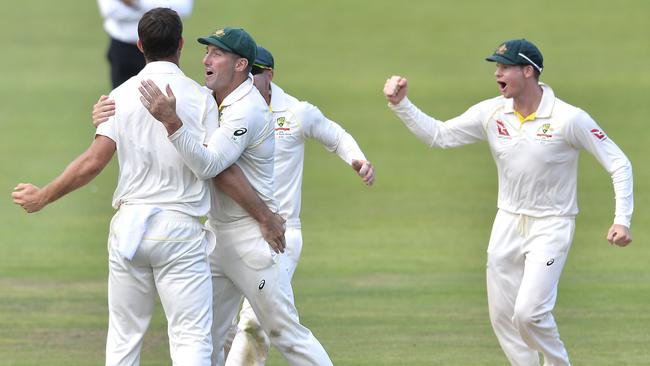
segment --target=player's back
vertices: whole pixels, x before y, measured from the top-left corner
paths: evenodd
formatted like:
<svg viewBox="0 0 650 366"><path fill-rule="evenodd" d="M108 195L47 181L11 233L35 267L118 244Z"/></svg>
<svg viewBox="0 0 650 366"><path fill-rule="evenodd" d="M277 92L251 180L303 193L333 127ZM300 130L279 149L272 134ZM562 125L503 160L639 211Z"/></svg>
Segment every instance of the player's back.
<svg viewBox="0 0 650 366"><path fill-rule="evenodd" d="M154 204L160 208L179 211L195 216L203 216L209 208L209 191L204 181L199 180L185 164L180 156L169 141L167 131L161 123L153 118L140 101L139 89L142 80L152 79L163 92L169 83L176 97L176 110L183 123L197 141L204 143L217 126L216 113L216 104L208 91L184 75L175 64L167 62L151 62L139 74L127 81L111 93L110 97L116 101L116 115L99 126L97 133L113 139L116 143L120 170L117 187L113 199L113 206L117 208L121 204Z"/></svg>

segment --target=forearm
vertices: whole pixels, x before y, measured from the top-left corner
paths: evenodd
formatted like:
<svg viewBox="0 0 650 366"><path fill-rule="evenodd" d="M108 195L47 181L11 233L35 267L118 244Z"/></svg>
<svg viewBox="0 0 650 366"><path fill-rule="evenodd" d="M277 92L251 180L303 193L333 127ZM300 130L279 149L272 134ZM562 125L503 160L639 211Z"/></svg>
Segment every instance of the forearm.
<svg viewBox="0 0 650 366"><path fill-rule="evenodd" d="M628 227L630 227L634 204L633 201L633 183L632 168L629 160L625 159L626 163L622 164L612 175L612 179L615 195L616 204L615 205L615 214L614 223Z"/></svg>
<svg viewBox="0 0 650 366"><path fill-rule="evenodd" d="M186 164L194 173L198 178L203 180L215 177L234 163L239 155L237 151L228 148L228 141L219 140L211 141L211 146L215 146L218 148L212 149L204 146L193 138L187 129L181 128L170 137L170 140Z"/></svg>
<svg viewBox="0 0 650 366"><path fill-rule="evenodd" d="M350 164L354 160L361 160L363 161L367 160L365 156L358 145L355 139L348 133L344 132L335 151L338 156L348 164Z"/></svg>
<svg viewBox="0 0 650 366"><path fill-rule="evenodd" d="M97 176L101 172L105 165L103 164L88 152L85 152L68 165L64 171L55 179L41 189L41 197L45 205L46 204L52 203L65 195L85 185Z"/></svg>
<svg viewBox="0 0 650 366"><path fill-rule="evenodd" d="M217 175L213 180L215 186L232 198L236 202L252 217L256 220L261 223L265 222L273 214L250 184L243 172L235 163Z"/></svg>

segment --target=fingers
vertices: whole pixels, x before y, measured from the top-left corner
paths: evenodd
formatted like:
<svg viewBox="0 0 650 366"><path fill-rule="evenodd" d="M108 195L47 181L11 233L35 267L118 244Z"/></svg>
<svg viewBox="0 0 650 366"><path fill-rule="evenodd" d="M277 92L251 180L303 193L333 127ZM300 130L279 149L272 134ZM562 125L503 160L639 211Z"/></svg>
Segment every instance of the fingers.
<svg viewBox="0 0 650 366"><path fill-rule="evenodd" d="M175 100L175 96L169 84L167 84L166 88L167 96L171 98L174 98Z"/></svg>
<svg viewBox="0 0 650 366"><path fill-rule="evenodd" d="M352 167L362 179L365 185L371 186L374 182L374 168L371 162L358 160L352 160Z"/></svg>
<svg viewBox="0 0 650 366"><path fill-rule="evenodd" d="M353 160L351 165L353 169L357 172L360 170L363 164L364 163L360 160Z"/></svg>
<svg viewBox="0 0 650 366"><path fill-rule="evenodd" d="M109 117L115 115L115 104L114 100L110 100L106 95L102 95L98 101L93 107L92 116L93 125L96 127L100 124L108 120Z"/></svg>
<svg viewBox="0 0 650 366"><path fill-rule="evenodd" d="M631 234L630 234L629 230L626 226L614 224L609 230L607 235L607 239L610 244L616 245L622 247L626 246L632 242Z"/></svg>

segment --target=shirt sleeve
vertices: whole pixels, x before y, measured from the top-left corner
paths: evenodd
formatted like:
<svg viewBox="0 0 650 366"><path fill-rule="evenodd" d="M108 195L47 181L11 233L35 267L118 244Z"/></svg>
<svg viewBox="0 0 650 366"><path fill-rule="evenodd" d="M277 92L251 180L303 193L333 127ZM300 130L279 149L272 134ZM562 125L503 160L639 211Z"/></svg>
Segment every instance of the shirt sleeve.
<svg viewBox="0 0 650 366"><path fill-rule="evenodd" d="M218 109L215 101L212 95L208 95L206 99L206 107L205 112L203 118L203 122L206 129L206 134L204 138L203 144L206 145L209 143L210 138L219 127L218 122Z"/></svg>
<svg viewBox="0 0 650 366"><path fill-rule="evenodd" d="M251 133L248 132L248 126L245 118L234 118L220 126L211 136L207 148L193 138L187 129L183 126L177 131L169 137L170 140L179 153L186 164L194 173L198 178L203 180L213 178L231 165L238 159L249 144Z"/></svg>
<svg viewBox="0 0 650 366"><path fill-rule="evenodd" d="M118 0L98 0L98 5L100 13L103 18L110 18L115 20L122 21L134 20L136 21L140 19L143 13L142 11L133 7L129 6Z"/></svg>
<svg viewBox="0 0 650 366"><path fill-rule="evenodd" d="M334 152L349 165L354 160L367 160L354 138L338 124L324 116L322 112L316 107L303 101L295 111L299 121L302 125L305 137L314 139L318 141L330 152Z"/></svg>
<svg viewBox="0 0 650 366"><path fill-rule="evenodd" d="M191 15L193 4L193 0L140 0L136 2L136 5L143 13L150 10L155 8L160 7L170 8L174 10L178 13L180 17L187 17Z"/></svg>
<svg viewBox="0 0 650 366"><path fill-rule="evenodd" d="M576 147L584 149L591 153L606 170L611 176L614 189L616 203L614 223L630 227L633 210L633 177L631 164L629 160L623 152L605 133L589 115L583 111L579 111L575 118L568 122L565 135L569 143Z"/></svg>
<svg viewBox="0 0 650 366"><path fill-rule="evenodd" d="M479 105L475 105L459 116L445 122L437 120L425 114L405 97L396 105L388 104L389 108L400 118L407 128L429 147L447 148L460 146L473 143L487 138L483 122L483 114Z"/></svg>

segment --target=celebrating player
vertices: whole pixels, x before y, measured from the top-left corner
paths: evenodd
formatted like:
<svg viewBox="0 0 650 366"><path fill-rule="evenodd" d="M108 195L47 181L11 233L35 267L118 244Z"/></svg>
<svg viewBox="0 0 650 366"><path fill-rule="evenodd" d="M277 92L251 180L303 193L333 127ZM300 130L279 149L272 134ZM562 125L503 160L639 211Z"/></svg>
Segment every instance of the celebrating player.
<svg viewBox="0 0 650 366"><path fill-rule="evenodd" d="M449 148L468 144L481 140L487 140L498 171L498 210L493 226L487 252L487 284L489 311L492 326L502 348L512 365L539 365L539 351L543 354L545 365L569 365L569 358L551 312L555 304L559 279L571 245L578 210L576 196L578 155L581 148L590 152L611 175L616 199L614 222L607 234L607 241L622 248L631 242L630 225L633 208L632 166L624 154L587 113L556 98L552 89L538 80L544 66L542 54L534 44L522 38L502 43L487 60L496 63L495 77L501 96L478 103L461 115L446 122L439 121L423 113L406 98L408 86L406 78L394 76L385 81L384 92L390 107L411 132L430 147Z"/></svg>
<svg viewBox="0 0 650 366"><path fill-rule="evenodd" d="M100 126L90 147L69 165L61 175L42 188L20 183L12 195L15 202L29 212L35 212L64 195L88 183L101 172L117 151L120 169L118 184L113 197L113 207L118 210L111 222L109 241L109 271L108 290L109 324L106 349L106 365L139 365L143 337L151 319L155 293L159 294L168 322L170 353L174 365L209 365L212 349L211 331L212 319L212 289L206 251L206 235L198 218L207 214L210 203L208 186L193 173L173 147L160 125L138 101L140 80L149 79L172 85L179 92L178 111L184 118L187 134L203 143L218 126L216 105L212 96L195 82L184 76L178 65L183 42L181 21L176 11L159 7L144 14L138 25L138 46L147 60L146 66L139 74L112 91L111 98L120 103L120 111Z"/></svg>
<svg viewBox="0 0 650 366"><path fill-rule="evenodd" d="M200 38L199 42L208 46L204 61L206 86L212 90L219 107L219 128L211 137L207 148L189 137L183 123L175 111L175 98L171 89L167 87L167 96L152 83L143 83L141 90L143 103L156 118L163 123L169 134L169 138L187 163L199 177L208 178L215 176L223 169L235 163L241 168L253 187L272 210L277 207L273 189L274 132L269 109L254 85L249 73L256 56L256 42L241 28L223 28L206 37ZM329 357L321 345L309 330L299 323L291 292L289 276L278 263L279 257L273 253L261 235L259 225L238 205L218 188L212 191L212 205L207 226L217 234L217 248L210 257L213 277L214 309L213 338L214 342L213 361L220 365L224 363L222 349L231 323L239 308L242 294L248 299L265 332L270 335L271 342L292 365L332 365Z"/></svg>
<svg viewBox="0 0 650 366"><path fill-rule="evenodd" d="M310 138L320 142L329 152L334 152L355 170L365 184L371 186L374 181L374 168L366 158L353 137L337 124L324 116L318 108L307 102L301 101L287 94L278 86L272 82L274 74L274 59L271 53L265 48L258 46L256 59L252 69L255 85L265 99L273 114L273 121L275 128L275 161L274 165L275 195L279 203L279 214L286 219L286 250L281 262L291 279L297 266L302 248L302 236L300 219L302 175L303 169L305 141ZM261 328L249 303L245 299L240 315L237 332L228 355L228 362L234 365L243 364L245 359L248 365L264 365L269 349L269 339Z"/></svg>

